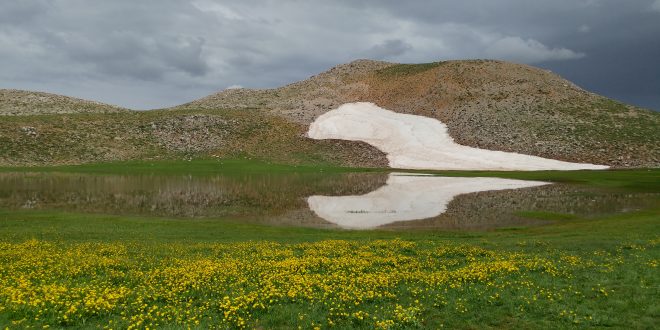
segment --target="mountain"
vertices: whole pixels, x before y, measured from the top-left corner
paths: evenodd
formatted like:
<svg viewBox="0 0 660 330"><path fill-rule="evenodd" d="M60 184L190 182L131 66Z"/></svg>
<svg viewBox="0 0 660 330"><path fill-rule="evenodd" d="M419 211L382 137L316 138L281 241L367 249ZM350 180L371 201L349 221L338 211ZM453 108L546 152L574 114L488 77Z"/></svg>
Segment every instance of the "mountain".
<svg viewBox="0 0 660 330"><path fill-rule="evenodd" d="M519 153L572 162L604 164L619 167L658 167L660 163L660 113L624 104L587 91L549 71L526 65L490 60L471 60L449 61L419 64L399 64L367 60L359 60L333 68L306 80L279 88L262 90L237 89L227 90L179 106L175 109L213 109L224 108L263 109L291 121L308 125L322 114L348 102L372 102L379 106L396 112L436 118L448 126L449 133L457 143L470 147Z"/></svg>
<svg viewBox="0 0 660 330"><path fill-rule="evenodd" d="M54 114L93 113L114 113L128 111L122 108L98 102L86 100L54 94L48 93L9 89L0 89L0 116L6 115L31 115Z"/></svg>
<svg viewBox="0 0 660 330"><path fill-rule="evenodd" d="M598 164L616 167L660 167L660 113L634 107L586 91L553 73L530 66L490 60L449 61L419 64L400 64L367 60L360 60L338 66L302 81L278 88L257 90L245 89L226 90L173 108L149 111L130 111L102 104L50 94L9 90L0 90L0 113L13 115L0 118L0 165L38 165L71 164L137 159L165 159L199 157L248 157L287 163L319 163L352 166L384 166L389 163L383 152L364 142L339 140L315 140L307 138L310 125L320 116L347 103L368 102L397 113L429 117L446 124L448 134L456 143L468 147L525 154L569 162ZM34 116L34 114L54 114L49 116Z"/></svg>

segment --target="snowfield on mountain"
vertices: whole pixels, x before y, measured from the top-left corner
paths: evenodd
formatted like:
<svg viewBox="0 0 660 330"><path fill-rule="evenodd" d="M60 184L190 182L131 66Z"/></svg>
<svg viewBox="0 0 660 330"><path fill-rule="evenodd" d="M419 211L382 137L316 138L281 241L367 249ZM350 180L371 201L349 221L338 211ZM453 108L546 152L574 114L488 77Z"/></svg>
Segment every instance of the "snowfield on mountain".
<svg viewBox="0 0 660 330"><path fill-rule="evenodd" d="M367 102L358 102L345 104L320 116L309 126L308 137L315 139L335 139L365 142L386 153L390 167L406 169L471 170L562 170L607 169L609 166L567 162L509 152L495 151L470 147L456 144L447 131L447 126L437 119L414 115L396 113Z"/></svg>

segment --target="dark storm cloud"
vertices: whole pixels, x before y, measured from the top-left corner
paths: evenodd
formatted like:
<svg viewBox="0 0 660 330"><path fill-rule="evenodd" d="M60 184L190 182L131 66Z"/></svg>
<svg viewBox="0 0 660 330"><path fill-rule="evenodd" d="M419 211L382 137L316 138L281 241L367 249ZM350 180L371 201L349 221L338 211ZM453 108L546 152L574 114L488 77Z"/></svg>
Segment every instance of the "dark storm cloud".
<svg viewBox="0 0 660 330"><path fill-rule="evenodd" d="M6 24L13 24L30 22L41 13L45 12L49 6L46 0L40 1L6 1L2 2L2 9L0 12L0 22L4 22Z"/></svg>
<svg viewBox="0 0 660 330"><path fill-rule="evenodd" d="M51 2L49 6L42 3L29 4L26 0L19 5L12 5L7 11L15 20L4 22L2 31L9 39L13 36L15 48L6 55L23 58L33 56L36 62L47 60L61 61L66 66L85 69L77 74L96 76L122 76L147 80L159 80L169 72L179 72L195 76L202 76L210 69L201 55L204 42L204 37L176 33L160 33L153 27L162 26L166 32L168 16L148 18L151 8L145 7L107 5L97 9L85 7L83 3L73 6L75 1ZM20 45L32 44L34 52L25 51ZM154 25L140 23L142 18ZM64 7L65 3L71 3L72 8ZM157 3L153 2L153 7L157 7Z"/></svg>
<svg viewBox="0 0 660 330"><path fill-rule="evenodd" d="M278 86L308 77L334 65L365 57L400 62L421 62L466 58L494 58L526 63L550 69L591 90L635 104L660 109L660 41L660 0L619 1L615 0L568 0L546 1L513 0L449 1L401 1L387 0L343 1L267 1L161 0L132 1L46 0L0 1L0 88L38 89L113 103L135 108L149 108L176 105L233 85L257 88Z"/></svg>
<svg viewBox="0 0 660 330"><path fill-rule="evenodd" d="M146 80L160 80L169 71L181 72L193 76L202 76L209 70L209 66L201 56L204 38L159 36L155 37L144 37L131 32L121 31L111 33L100 40L93 40L85 37L81 40L62 40L61 44L66 51L67 56L79 63L92 65L96 67L97 71L105 75L117 75Z"/></svg>

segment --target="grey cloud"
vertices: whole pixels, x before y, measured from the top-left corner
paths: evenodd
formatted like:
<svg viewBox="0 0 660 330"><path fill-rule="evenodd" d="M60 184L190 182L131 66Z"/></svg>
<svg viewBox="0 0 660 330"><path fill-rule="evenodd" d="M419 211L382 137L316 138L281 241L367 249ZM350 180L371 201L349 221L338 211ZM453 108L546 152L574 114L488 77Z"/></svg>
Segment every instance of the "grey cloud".
<svg viewBox="0 0 660 330"><path fill-rule="evenodd" d="M656 0L651 4L650 8L655 11L660 12L660 0Z"/></svg>
<svg viewBox="0 0 660 330"><path fill-rule="evenodd" d="M590 26L586 24L583 24L578 27L578 31L581 33L589 33L591 31L591 27Z"/></svg>
<svg viewBox="0 0 660 330"><path fill-rule="evenodd" d="M121 18L116 25L101 22L87 29L80 29L64 25L61 29L54 31L43 31L35 33L46 44L57 53L70 59L71 65L93 67L95 71L89 73L97 76L101 74L107 77L118 76L149 80L159 80L166 74L178 71L194 77L201 76L207 73L209 67L202 55L205 42L203 37L185 35L172 31L159 34L155 33L148 28L143 29L138 25L132 25L121 24ZM131 17L126 17L126 21L132 21Z"/></svg>
<svg viewBox="0 0 660 330"><path fill-rule="evenodd" d="M4 24L14 24L28 22L32 22L39 16L47 11L50 6L49 1L45 0L39 1L5 1L0 5L2 9L0 12L0 22L4 22Z"/></svg>
<svg viewBox="0 0 660 330"><path fill-rule="evenodd" d="M485 49L486 56L492 58L501 58L524 63L533 63L562 60L569 60L582 58L586 54L563 48L551 48L533 39L529 39L525 40L519 37L504 37L494 42Z"/></svg>
<svg viewBox="0 0 660 330"><path fill-rule="evenodd" d="M413 49L412 45L402 40L398 39L390 39L392 40L387 40L372 47L365 53L366 57L380 60L387 59L401 55Z"/></svg>
<svg viewBox="0 0 660 330"><path fill-rule="evenodd" d="M161 37L157 38L140 36L132 33L114 33L109 36L105 36L96 40L83 36L62 41L67 55L79 65L89 64L95 66L99 73L106 75L116 75L148 80L158 80L171 71L179 71L194 76L202 76L208 71L209 67L201 55L204 42L204 38L176 37Z"/></svg>
<svg viewBox="0 0 660 330"><path fill-rule="evenodd" d="M167 54L162 58L166 60L166 63L172 67L177 68L193 76L200 76L206 74L210 68L206 62L202 57L202 52L205 39L201 37L195 38L178 38L178 41L167 43L160 43L158 49L159 53Z"/></svg>
<svg viewBox="0 0 660 330"><path fill-rule="evenodd" d="M657 6L659 0L620 1L616 0L565 0L532 2L528 0L418 1L375 0L293 1L144 0L139 2L124 0L24 0L0 2L0 87L39 89L138 108L163 107L185 102L232 85L254 88L273 87L309 77L334 65L365 57L410 63L465 58L493 58L529 63L550 69L572 79L585 88L630 102L660 109L659 81L660 71L657 61L660 56L657 37L660 33Z"/></svg>

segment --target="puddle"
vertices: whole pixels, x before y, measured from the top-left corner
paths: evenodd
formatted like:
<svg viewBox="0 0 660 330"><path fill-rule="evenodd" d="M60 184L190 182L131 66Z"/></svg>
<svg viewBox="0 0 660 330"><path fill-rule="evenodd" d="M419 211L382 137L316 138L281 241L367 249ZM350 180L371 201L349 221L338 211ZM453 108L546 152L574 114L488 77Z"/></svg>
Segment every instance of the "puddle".
<svg viewBox="0 0 660 330"><path fill-rule="evenodd" d="M97 175L53 173L0 173L0 211L51 211L174 218L181 219L229 219L274 225L358 229L436 229L469 230L545 224L551 222L548 218L529 216L537 212L548 212L580 217L627 212L651 207L660 203L660 194L642 193L596 189L588 186L493 178L444 177L395 173L352 173L334 174L312 173L218 175L214 176L139 175Z"/></svg>
<svg viewBox="0 0 660 330"><path fill-rule="evenodd" d="M354 196L312 196L307 199L310 209L320 217L343 228L356 229L369 229L397 222L423 219L435 217L445 212L449 203L457 196L476 192L526 188L549 184L545 182L490 178L440 177L436 176L408 175L400 173L390 174L385 186L367 194Z"/></svg>

